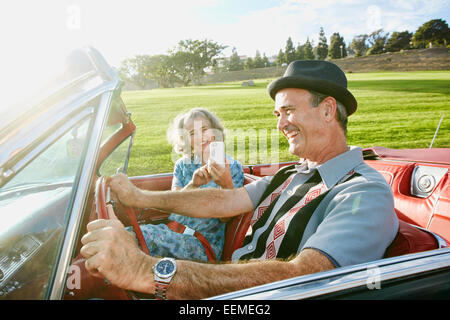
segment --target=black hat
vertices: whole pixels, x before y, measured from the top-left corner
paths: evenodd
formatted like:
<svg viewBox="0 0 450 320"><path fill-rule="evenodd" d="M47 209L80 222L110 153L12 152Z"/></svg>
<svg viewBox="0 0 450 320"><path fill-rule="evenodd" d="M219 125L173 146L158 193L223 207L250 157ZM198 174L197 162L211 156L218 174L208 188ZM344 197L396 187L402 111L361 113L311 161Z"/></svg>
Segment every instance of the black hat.
<svg viewBox="0 0 450 320"><path fill-rule="evenodd" d="M275 100L275 96L278 91L285 88L297 88L311 90L319 93L326 94L333 97L344 105L347 111L347 115L354 113L357 107L357 102L353 95L347 89L347 79L343 71L336 65L330 62L321 60L298 60L290 63L282 77L271 82L268 87L268 91L271 97Z"/></svg>

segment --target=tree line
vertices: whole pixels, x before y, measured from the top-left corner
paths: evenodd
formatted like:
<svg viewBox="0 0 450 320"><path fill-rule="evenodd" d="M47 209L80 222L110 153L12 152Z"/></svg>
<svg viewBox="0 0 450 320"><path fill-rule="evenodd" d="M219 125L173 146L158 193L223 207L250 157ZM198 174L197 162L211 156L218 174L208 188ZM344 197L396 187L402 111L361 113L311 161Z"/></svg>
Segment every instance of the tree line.
<svg viewBox="0 0 450 320"><path fill-rule="evenodd" d="M435 46L446 46L450 39L450 32L447 22L441 19L433 19L420 26L414 34L408 31L385 33L382 29L376 30L369 34L362 34L355 36L347 46L342 36L337 31L331 35L329 45L322 26L320 30L317 46L308 38L304 44L299 43L295 46L290 36L287 40L285 47L279 51L274 61L270 61L266 54L256 50L255 56L242 59L234 46L230 58L220 57L223 50L229 47L210 40L182 40L166 54L154 55L138 55L124 60L121 64L119 71L123 79L131 82L144 89L152 81L156 82L159 87L173 87L177 85L187 86L198 83L205 74L205 70L209 69L215 72L224 72L284 65L296 60L313 60L338 59L353 55L357 57L375 54Z"/></svg>
<svg viewBox="0 0 450 320"><path fill-rule="evenodd" d="M213 67L216 63L216 59L226 46L217 43L213 41L203 40L193 40L189 39L180 41L177 46L169 51L168 54L152 55L137 55L131 58L125 59L121 64L118 71L122 78L129 81L142 88L146 87L150 81L155 81L159 87L174 87L177 83L186 86L192 83L197 83L205 73L204 70L209 67Z"/></svg>

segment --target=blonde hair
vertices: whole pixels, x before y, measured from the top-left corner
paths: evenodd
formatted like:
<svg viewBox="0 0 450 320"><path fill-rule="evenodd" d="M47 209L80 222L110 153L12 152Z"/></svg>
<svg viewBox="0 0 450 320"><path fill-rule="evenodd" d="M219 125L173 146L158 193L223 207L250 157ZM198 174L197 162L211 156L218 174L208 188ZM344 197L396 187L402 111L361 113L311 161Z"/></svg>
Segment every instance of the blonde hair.
<svg viewBox="0 0 450 320"><path fill-rule="evenodd" d="M202 117L206 119L210 122L211 127L214 131L215 141L224 141L225 136L224 129L221 123L219 118L212 112L206 109L202 108L195 108L185 112L177 115L169 127L167 131L167 139L169 143L173 146L173 150L178 154L189 156L191 155L190 137L185 128L184 127L187 121L198 117Z"/></svg>

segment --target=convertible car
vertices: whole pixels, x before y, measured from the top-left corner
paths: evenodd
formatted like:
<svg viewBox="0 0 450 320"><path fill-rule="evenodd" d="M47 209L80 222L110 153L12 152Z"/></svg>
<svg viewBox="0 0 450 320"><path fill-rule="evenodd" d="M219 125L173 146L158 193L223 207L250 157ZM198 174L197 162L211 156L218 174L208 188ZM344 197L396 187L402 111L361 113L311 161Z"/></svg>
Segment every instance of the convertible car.
<svg viewBox="0 0 450 320"><path fill-rule="evenodd" d="M94 48L87 47L71 53L63 76L54 79L51 93L37 104L12 110L0 126L0 299L151 299L151 296L122 290L101 279L91 277L84 268L84 261L79 253L81 245L80 240L85 233L87 223L99 217L106 219L105 204L110 198L105 177L120 171L126 172L136 127L120 96L122 83L117 73ZM450 298L450 173L450 148L410 150L397 150L375 147L364 149L365 161L380 172L391 186L395 197L395 207L400 223L397 236L381 260L289 279L209 298L211 299L355 299ZM234 250L240 247L250 222L251 214L243 214L227 222L226 239L223 260L229 260ZM151 208L139 211L124 207L118 214L125 224L136 227L141 223L156 223L165 219L168 214ZM171 185L172 173L130 177L139 188L150 190L169 190ZM246 184L265 176L270 175L289 163L244 166Z"/></svg>

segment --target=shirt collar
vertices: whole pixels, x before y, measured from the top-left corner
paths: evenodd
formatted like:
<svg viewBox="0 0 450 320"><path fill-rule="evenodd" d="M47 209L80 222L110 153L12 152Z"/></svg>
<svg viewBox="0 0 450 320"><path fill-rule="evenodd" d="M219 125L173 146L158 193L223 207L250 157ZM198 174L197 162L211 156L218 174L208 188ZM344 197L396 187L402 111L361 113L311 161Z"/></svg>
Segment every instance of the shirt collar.
<svg viewBox="0 0 450 320"><path fill-rule="evenodd" d="M298 173L304 174L308 174L312 172L316 169L318 170L321 177L325 184L328 189L332 187L354 168L363 162L362 150L360 147L356 147L352 146L349 150L333 158L322 164L317 165L306 160L296 165L294 170Z"/></svg>
<svg viewBox="0 0 450 320"><path fill-rule="evenodd" d="M363 163L363 159L362 150L360 147L352 147L348 151L337 156L331 159L324 163L317 166L317 168L327 188L331 188L347 174L359 164Z"/></svg>

